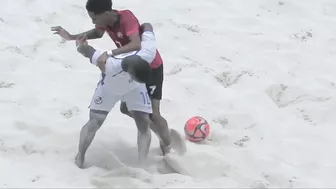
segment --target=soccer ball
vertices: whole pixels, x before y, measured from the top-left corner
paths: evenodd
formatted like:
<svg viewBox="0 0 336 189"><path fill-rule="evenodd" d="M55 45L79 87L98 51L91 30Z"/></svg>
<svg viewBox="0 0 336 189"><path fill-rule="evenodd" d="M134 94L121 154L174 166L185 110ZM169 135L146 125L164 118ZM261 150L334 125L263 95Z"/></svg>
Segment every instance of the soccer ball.
<svg viewBox="0 0 336 189"><path fill-rule="evenodd" d="M187 121L184 128L186 139L187 139L192 142L200 142L206 139L208 136L210 132L210 127L207 121L203 118L199 116L194 116Z"/></svg>

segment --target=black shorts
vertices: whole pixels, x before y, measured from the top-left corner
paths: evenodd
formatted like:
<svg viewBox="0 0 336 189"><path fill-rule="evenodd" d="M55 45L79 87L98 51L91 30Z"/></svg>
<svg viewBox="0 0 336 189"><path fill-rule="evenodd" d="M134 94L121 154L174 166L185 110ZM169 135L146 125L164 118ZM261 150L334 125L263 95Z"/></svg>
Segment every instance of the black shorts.
<svg viewBox="0 0 336 189"><path fill-rule="evenodd" d="M158 68L152 69L150 81L146 83L147 90L150 97L150 98L158 100L161 100L162 98L162 91L164 75L163 68L163 64L161 64Z"/></svg>

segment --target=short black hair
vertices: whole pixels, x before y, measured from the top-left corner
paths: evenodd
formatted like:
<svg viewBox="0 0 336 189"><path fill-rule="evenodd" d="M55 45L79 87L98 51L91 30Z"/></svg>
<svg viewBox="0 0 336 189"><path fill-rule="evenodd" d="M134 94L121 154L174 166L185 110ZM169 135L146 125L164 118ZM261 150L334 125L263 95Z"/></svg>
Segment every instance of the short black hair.
<svg viewBox="0 0 336 189"><path fill-rule="evenodd" d="M149 80L150 82L152 70L148 62L142 59L138 60L140 61L135 62L134 67L134 74L137 79L140 83L148 83Z"/></svg>
<svg viewBox="0 0 336 189"><path fill-rule="evenodd" d="M100 14L107 11L111 11L112 9L112 0L88 0L86 4L86 8L88 12L93 12L95 14Z"/></svg>

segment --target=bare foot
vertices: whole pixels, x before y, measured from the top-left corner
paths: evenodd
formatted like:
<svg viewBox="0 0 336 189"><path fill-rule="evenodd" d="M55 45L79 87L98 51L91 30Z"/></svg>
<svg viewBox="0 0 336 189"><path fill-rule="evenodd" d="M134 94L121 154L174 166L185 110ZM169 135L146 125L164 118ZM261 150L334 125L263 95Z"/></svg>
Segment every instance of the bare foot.
<svg viewBox="0 0 336 189"><path fill-rule="evenodd" d="M83 155L80 155L79 152L76 156L75 161L75 163L79 168L83 169L84 162L85 158Z"/></svg>
<svg viewBox="0 0 336 189"><path fill-rule="evenodd" d="M160 146L163 156L164 156L169 153L171 148L169 144L168 146L164 144L161 142L160 141Z"/></svg>

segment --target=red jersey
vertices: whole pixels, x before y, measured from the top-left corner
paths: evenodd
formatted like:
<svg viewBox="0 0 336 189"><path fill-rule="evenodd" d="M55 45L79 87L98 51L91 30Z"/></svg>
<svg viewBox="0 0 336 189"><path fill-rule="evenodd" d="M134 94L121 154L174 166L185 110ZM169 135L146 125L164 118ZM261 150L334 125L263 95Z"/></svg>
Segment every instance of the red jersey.
<svg viewBox="0 0 336 189"><path fill-rule="evenodd" d="M117 47L119 48L129 43L130 42L129 37L135 33L139 33L140 25L139 21L138 20L133 13L129 10L123 10L121 11L117 11L120 17L119 16L119 21L113 28L109 27L100 27L96 26L96 28L106 31ZM153 61L150 65L152 69L159 67L162 63L163 65L163 61L157 49L156 54L156 55Z"/></svg>

